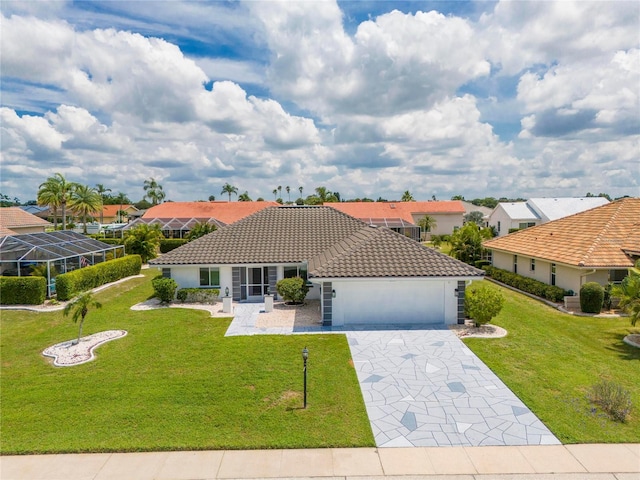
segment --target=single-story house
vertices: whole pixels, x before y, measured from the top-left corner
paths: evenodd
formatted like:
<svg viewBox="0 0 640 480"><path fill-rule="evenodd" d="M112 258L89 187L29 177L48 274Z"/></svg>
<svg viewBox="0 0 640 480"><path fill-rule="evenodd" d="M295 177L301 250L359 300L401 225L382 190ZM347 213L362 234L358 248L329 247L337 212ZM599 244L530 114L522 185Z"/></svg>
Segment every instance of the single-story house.
<svg viewBox="0 0 640 480"><path fill-rule="evenodd" d="M608 200L603 197L565 197L561 198L532 198L524 202L500 202L488 217L488 226L495 228L499 236L504 236L514 230L527 228L542 224L607 204Z"/></svg>
<svg viewBox="0 0 640 480"><path fill-rule="evenodd" d="M133 205L125 204L121 205L117 204L118 205L104 205L102 213L102 224L121 223L126 223L130 215L135 214L139 210ZM100 221L100 213L95 213L94 218L98 221Z"/></svg>
<svg viewBox="0 0 640 480"><path fill-rule="evenodd" d="M504 236L485 241L483 245L490 250L493 266L525 276L578 293L584 283L593 281L605 285L609 282L620 282L627 274L628 270L640 256L640 198L625 198L592 209Z"/></svg>
<svg viewBox="0 0 640 480"><path fill-rule="evenodd" d="M52 224L45 220L25 211L19 207L2 207L0 210L0 236L20 234L41 233L45 232L46 228L52 227Z"/></svg>
<svg viewBox="0 0 640 480"><path fill-rule="evenodd" d="M461 201L411 201L409 202L350 202L326 203L325 205L333 208L359 219L369 224L380 226L386 226L398 232L420 241L420 229L418 225L421 219L428 215L436 221L436 225L428 232L435 235L450 234L462 226L465 209Z"/></svg>
<svg viewBox="0 0 640 480"><path fill-rule="evenodd" d="M328 206L283 206L267 208L150 261L148 265L158 268L164 276L172 278L182 287L219 288L222 295L227 289L235 301L261 301L266 293L276 294L276 282L283 278L299 276L305 279L311 287L307 298L320 300L323 324L337 326L360 324L451 324L464 321L463 304L465 287L468 282L483 278L483 272L420 244L387 228L370 225Z"/></svg>
<svg viewBox="0 0 640 480"><path fill-rule="evenodd" d="M215 220L217 224L226 225L232 224L245 217L271 206L277 206L280 204L270 201L235 202L217 201L210 202L166 202L147 209L142 218L147 219L163 218L164 219L179 219L204 218Z"/></svg>

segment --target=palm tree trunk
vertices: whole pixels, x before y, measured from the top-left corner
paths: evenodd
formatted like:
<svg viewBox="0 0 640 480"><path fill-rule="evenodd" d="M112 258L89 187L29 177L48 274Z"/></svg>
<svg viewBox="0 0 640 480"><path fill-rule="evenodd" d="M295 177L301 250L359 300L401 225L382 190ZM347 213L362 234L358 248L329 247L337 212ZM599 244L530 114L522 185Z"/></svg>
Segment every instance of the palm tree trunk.
<svg viewBox="0 0 640 480"><path fill-rule="evenodd" d="M53 208L54 226L54 230L57 230L57 223L58 225L57 216L57 207L54 206Z"/></svg>
<svg viewBox="0 0 640 480"><path fill-rule="evenodd" d="M79 328L79 332L78 337L76 344L79 344L82 334L83 323L84 321L84 317L83 317L80 322Z"/></svg>
<svg viewBox="0 0 640 480"><path fill-rule="evenodd" d="M62 211L62 218L63 230L66 230L66 201L62 201L61 203Z"/></svg>

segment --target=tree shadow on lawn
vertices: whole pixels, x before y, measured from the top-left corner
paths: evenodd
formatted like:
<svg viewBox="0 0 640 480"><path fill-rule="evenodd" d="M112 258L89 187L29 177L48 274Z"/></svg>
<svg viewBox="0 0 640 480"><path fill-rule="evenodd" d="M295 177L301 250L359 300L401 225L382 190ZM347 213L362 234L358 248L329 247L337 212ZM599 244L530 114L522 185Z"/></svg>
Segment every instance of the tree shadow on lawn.
<svg viewBox="0 0 640 480"><path fill-rule="evenodd" d="M609 345L606 349L617 353L618 357L623 360L640 360L640 349L632 346L624 342L624 339L628 334L639 333L630 331L627 333L612 333L607 335L606 340L609 340Z"/></svg>

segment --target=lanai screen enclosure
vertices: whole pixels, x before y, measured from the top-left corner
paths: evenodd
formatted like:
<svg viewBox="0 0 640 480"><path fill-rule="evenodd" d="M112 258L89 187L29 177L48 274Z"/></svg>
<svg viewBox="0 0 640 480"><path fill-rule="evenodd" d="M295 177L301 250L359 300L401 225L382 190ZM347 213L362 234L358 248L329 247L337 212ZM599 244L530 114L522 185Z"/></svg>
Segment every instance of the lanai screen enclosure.
<svg viewBox="0 0 640 480"><path fill-rule="evenodd" d="M119 257L124 256L124 245L110 245L72 231L58 231L54 232L6 236L0 238L0 275L7 276L31 276L35 270L47 278L47 294L49 298L55 291L55 277L59 274Z"/></svg>

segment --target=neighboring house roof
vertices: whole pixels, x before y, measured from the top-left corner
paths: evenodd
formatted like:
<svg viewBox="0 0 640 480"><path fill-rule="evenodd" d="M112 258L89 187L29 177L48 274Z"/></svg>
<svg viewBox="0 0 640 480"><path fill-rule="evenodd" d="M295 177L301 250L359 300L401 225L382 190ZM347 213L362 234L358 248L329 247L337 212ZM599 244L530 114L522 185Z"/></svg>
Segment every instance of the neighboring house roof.
<svg viewBox="0 0 640 480"><path fill-rule="evenodd" d="M49 222L23 210L19 207L2 207L0 210L0 226L10 229L33 227L40 227L38 226L46 227L51 225Z"/></svg>
<svg viewBox="0 0 640 480"><path fill-rule="evenodd" d="M426 202L336 202L326 203L325 206L333 208L359 219L369 219L400 218L405 221L414 224L413 215L454 214L459 214L463 215L465 211L464 207L460 201L428 201Z"/></svg>
<svg viewBox="0 0 640 480"><path fill-rule="evenodd" d="M19 207L20 208L28 213L35 215L42 214L48 214L50 210L48 206L28 205L24 205Z"/></svg>
<svg viewBox="0 0 640 480"><path fill-rule="evenodd" d="M514 220L540 220L540 218L532 208L525 202L512 202L508 203L499 203L498 206L502 208L509 217Z"/></svg>
<svg viewBox="0 0 640 480"><path fill-rule="evenodd" d="M198 223L206 223L214 225L218 228L225 226L225 225L215 219L207 218L172 218L168 219L158 218L137 218L123 227L122 230L126 231L136 227L142 224L146 224L153 225L158 224L161 230L184 230L182 231L190 230Z"/></svg>
<svg viewBox="0 0 640 480"><path fill-rule="evenodd" d="M232 224L239 220L271 206L279 206L279 203L268 201L260 202L166 202L152 207L148 209L142 218L213 218L224 224Z"/></svg>
<svg viewBox="0 0 640 480"><path fill-rule="evenodd" d="M191 242L149 262L150 265L183 265L293 263L309 261L309 274L320 278L339 277L483 276L483 272L440 253L422 246L418 243L388 229L368 226L359 220L327 206L288 206L267 208L233 224Z"/></svg>
<svg viewBox="0 0 640 480"><path fill-rule="evenodd" d="M116 217L119 210L128 211L137 211L137 208L135 206L127 204L122 205L117 204L115 205L103 205L103 216L108 217ZM95 214L98 215L100 214Z"/></svg>
<svg viewBox="0 0 640 480"><path fill-rule="evenodd" d="M543 259L548 261L586 268L606 267L615 268L626 268L633 265L633 256L640 248L640 198L625 198L605 205L501 237L488 240L483 244L486 248Z"/></svg>
<svg viewBox="0 0 640 480"><path fill-rule="evenodd" d="M465 210L465 214L468 214L472 212L477 211L481 212L485 217L490 215L493 210L493 209L487 207L474 205L473 203L465 201L461 201Z"/></svg>
<svg viewBox="0 0 640 480"><path fill-rule="evenodd" d="M530 198L527 203L540 217L549 221L555 220L607 204L609 201L603 197L565 197L563 198Z"/></svg>
<svg viewBox="0 0 640 480"><path fill-rule="evenodd" d="M14 231L8 228L1 225L0 226L0 237L13 235L17 235L17 232Z"/></svg>

